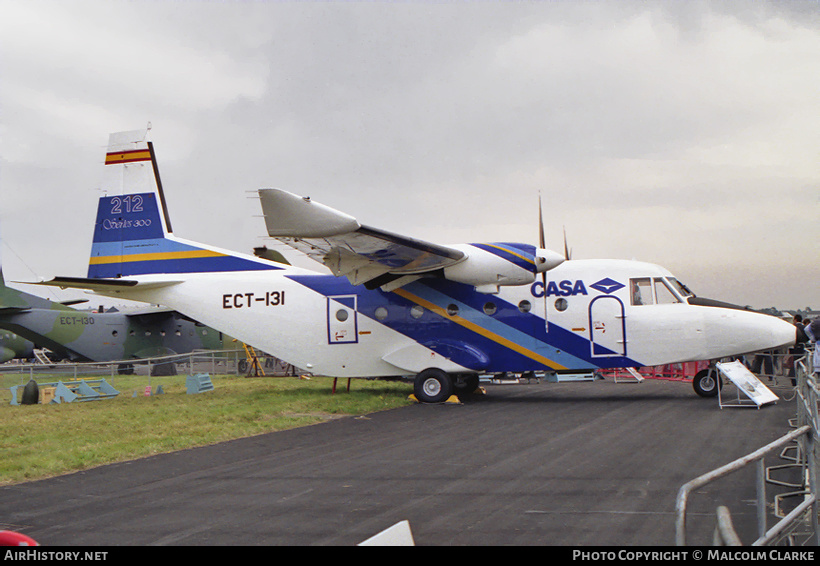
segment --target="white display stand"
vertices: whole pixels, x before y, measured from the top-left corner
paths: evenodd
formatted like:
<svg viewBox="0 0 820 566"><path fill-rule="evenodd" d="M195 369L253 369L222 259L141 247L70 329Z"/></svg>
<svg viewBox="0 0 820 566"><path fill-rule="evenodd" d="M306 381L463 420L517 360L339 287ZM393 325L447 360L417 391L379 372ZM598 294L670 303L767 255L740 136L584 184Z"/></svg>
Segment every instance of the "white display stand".
<svg viewBox="0 0 820 566"><path fill-rule="evenodd" d="M723 402L722 387L718 394L719 404L721 408L725 407L752 406L759 407L766 404L775 402L780 399L738 360L731 362L717 362L716 367L720 373L734 383L737 389L737 397L735 401ZM741 390L751 402L740 397Z"/></svg>
<svg viewBox="0 0 820 566"><path fill-rule="evenodd" d="M404 520L360 543L358 546L415 546L414 541L408 520Z"/></svg>

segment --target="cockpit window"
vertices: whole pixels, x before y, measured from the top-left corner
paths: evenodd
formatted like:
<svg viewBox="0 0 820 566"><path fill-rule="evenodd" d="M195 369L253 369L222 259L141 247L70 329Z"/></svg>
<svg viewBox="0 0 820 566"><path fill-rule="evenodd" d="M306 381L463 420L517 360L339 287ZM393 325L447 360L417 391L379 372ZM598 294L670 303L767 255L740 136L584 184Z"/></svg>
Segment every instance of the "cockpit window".
<svg viewBox="0 0 820 566"><path fill-rule="evenodd" d="M661 278L654 278L655 288L655 292L657 304L672 304L681 302L677 295L672 290L667 282Z"/></svg>
<svg viewBox="0 0 820 566"><path fill-rule="evenodd" d="M649 277L645 278L636 278L630 279L630 287L631 305L653 305L652 283Z"/></svg>
<svg viewBox="0 0 820 566"><path fill-rule="evenodd" d="M671 277L667 279L668 281L681 297L685 298L691 296L695 295L683 284L674 278Z"/></svg>

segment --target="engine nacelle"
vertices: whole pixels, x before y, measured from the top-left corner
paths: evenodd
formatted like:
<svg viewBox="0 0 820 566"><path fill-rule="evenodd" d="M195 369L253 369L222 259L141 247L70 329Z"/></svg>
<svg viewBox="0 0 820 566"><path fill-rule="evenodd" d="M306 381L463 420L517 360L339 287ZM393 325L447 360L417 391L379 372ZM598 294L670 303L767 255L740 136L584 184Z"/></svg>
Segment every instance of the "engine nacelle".
<svg viewBox="0 0 820 566"><path fill-rule="evenodd" d="M462 261L443 270L446 279L472 285L480 292L491 293L498 292L498 286L521 285L528 285L534 282L537 274L555 267L564 261L564 257L553 251L524 244L496 243L481 243L450 246L465 252L466 258Z"/></svg>

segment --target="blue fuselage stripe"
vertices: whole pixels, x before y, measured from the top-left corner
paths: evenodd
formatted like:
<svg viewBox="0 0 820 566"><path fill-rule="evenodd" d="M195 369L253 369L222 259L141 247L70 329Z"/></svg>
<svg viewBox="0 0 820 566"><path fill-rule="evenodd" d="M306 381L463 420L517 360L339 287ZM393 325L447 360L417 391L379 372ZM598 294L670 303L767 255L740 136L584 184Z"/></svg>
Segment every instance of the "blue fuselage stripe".
<svg viewBox="0 0 820 566"><path fill-rule="evenodd" d="M435 350L436 341L465 343L483 351L490 360L486 372L543 370L547 367L535 358L546 358L568 369L583 369L603 367L631 367L641 365L620 355L607 358L591 358L589 340L554 324L547 333L543 318L531 313L523 313L514 305L498 297L478 293L470 286L443 280L418 281L401 288L406 290L405 296L379 290L368 291L361 286L353 286L345 278L323 275L289 276L289 278L325 296L353 294L358 296L357 309L359 313ZM416 303L407 295L413 295L446 311L451 304L458 308L458 316L479 327L480 331L474 331L449 317L426 309L420 318L413 318L409 311ZM502 344L502 340L508 340L536 355L527 356ZM483 313L483 305L490 300L496 305L497 311L492 315ZM380 306L387 309L387 317L377 317L375 312ZM501 337L501 342L491 336Z"/></svg>

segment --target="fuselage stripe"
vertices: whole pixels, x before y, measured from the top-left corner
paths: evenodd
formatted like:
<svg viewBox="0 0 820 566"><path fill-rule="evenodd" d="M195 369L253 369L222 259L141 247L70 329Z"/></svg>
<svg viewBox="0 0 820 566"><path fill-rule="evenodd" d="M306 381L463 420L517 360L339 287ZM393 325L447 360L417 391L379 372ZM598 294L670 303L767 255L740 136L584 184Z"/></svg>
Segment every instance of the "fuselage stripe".
<svg viewBox="0 0 820 566"><path fill-rule="evenodd" d="M411 293L400 287L392 292L470 330L518 353L556 370L563 370L567 368L516 343L457 315L451 315L443 308L425 299Z"/></svg>
<svg viewBox="0 0 820 566"><path fill-rule="evenodd" d="M128 254L113 256L91 257L89 261L89 265L96 265L126 262L132 262L185 259L215 257L223 257L226 255L208 250L195 250L193 251L167 252L134 254Z"/></svg>
<svg viewBox="0 0 820 566"><path fill-rule="evenodd" d="M493 244L484 244L485 246L494 248L507 253L527 262L528 264L535 265L534 260L531 258L525 256L508 248Z"/></svg>

